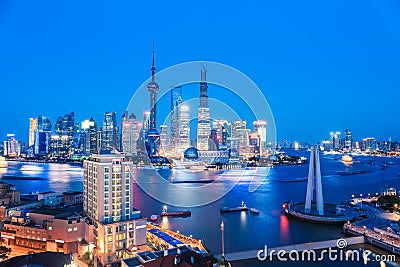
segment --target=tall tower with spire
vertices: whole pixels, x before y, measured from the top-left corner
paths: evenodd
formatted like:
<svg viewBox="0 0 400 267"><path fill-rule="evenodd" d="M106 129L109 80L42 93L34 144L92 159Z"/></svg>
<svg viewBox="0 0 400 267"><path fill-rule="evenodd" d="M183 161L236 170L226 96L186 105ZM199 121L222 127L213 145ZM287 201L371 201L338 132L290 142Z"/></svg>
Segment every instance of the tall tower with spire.
<svg viewBox="0 0 400 267"><path fill-rule="evenodd" d="M157 156L158 154L158 143L160 135L159 134L156 127L157 100L157 93L159 90L159 85L155 81L155 64L154 53L155 55L154 48L154 43L153 41L152 64L151 70L152 74L151 82L147 85L147 89L150 94L150 119L149 128L147 132L146 145L147 152L150 157Z"/></svg>
<svg viewBox="0 0 400 267"><path fill-rule="evenodd" d="M197 149L202 150L208 150L208 138L210 134L211 130L210 119L210 111L208 105L208 97L207 92L208 86L206 80L206 69L203 67L201 70L200 94L200 104L198 110L198 114L197 137Z"/></svg>

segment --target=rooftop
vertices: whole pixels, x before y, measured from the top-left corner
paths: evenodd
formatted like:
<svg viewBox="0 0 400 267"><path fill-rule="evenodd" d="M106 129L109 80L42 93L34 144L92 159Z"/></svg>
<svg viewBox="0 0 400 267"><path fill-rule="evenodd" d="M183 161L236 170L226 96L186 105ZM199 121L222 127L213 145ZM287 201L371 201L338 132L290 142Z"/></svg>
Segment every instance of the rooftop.
<svg viewBox="0 0 400 267"><path fill-rule="evenodd" d="M55 207L51 207L43 206L37 209L32 211L31 213L41 214L48 215L52 215L55 217L53 218L61 219L66 218L72 215L74 215L74 213L81 213L83 210L83 204L76 204L78 205L73 205L65 207L59 207L61 206Z"/></svg>
<svg viewBox="0 0 400 267"><path fill-rule="evenodd" d="M26 256L22 256L14 257L4 262L0 262L0 267L13 267L32 266L32 265L36 266L40 266L63 267L71 263L70 255L56 252L41 252L43 253L31 254Z"/></svg>

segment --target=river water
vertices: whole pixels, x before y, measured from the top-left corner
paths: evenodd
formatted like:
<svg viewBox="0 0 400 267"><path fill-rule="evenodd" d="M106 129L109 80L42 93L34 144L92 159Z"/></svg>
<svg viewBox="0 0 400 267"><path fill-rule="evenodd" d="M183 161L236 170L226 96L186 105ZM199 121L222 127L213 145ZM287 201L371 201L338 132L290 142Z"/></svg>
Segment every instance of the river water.
<svg viewBox="0 0 400 267"><path fill-rule="evenodd" d="M254 192L249 192L249 179L243 179L227 194L222 198L204 206L191 207L192 216L188 218L163 218L159 222L169 228L203 240L207 247L216 254L221 253L220 226L222 219L225 225L226 252L261 249L266 245L270 247L339 238L343 236L340 226L311 224L288 217L282 212L282 203L289 200L304 201L306 192L306 179L308 172L308 164L292 166L280 166L272 168L261 186ZM400 189L400 159L396 158L361 156L355 157L352 165L346 165L340 161L340 155L321 155L321 167L323 178L323 192L325 202L338 203L349 198L353 195L357 196L378 193L385 184ZM63 164L9 162L9 168L0 170L1 181L14 184L22 193L50 191L61 192L75 190L83 191L83 171L80 166ZM193 173L176 170L162 171L165 179L171 181L185 181L186 189L177 194L170 196L171 192L161 183L151 183L152 170L137 169L133 171L135 177L148 178L149 182L146 189L173 199L178 198L189 203L194 199L203 197L200 193L194 192L189 188L202 185L186 183L190 180L215 180L221 177L221 173L216 171L198 172ZM164 204L145 193L139 184L133 183L134 206L142 211L143 216L148 217L152 214L159 214ZM243 200L250 207L255 207L261 212L258 216L250 213L220 213L220 207L232 207L239 206ZM230 183L227 179L225 182L213 183L207 192L211 195L219 195ZM307 151L287 151L291 155L309 156ZM365 173L350 175L343 175L339 172L353 172L356 171L366 171ZM169 210L181 210L187 208L168 206ZM260 263L253 263L247 266L265 266ZM385 162L389 162L386 169L382 168ZM353 263L347 266L362 266Z"/></svg>

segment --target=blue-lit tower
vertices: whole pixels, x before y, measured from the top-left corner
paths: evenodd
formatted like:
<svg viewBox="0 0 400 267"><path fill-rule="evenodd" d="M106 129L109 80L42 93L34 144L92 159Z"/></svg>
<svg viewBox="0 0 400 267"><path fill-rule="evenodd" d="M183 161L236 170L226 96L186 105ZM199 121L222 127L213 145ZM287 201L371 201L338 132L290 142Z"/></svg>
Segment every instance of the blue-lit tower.
<svg viewBox="0 0 400 267"><path fill-rule="evenodd" d="M151 69L152 73L152 77L151 82L147 85L147 89L150 94L150 121L149 128L147 132L146 145L146 149L149 157L153 157L158 156L158 144L160 136L157 130L156 125L157 102L157 93L159 89L159 85L155 81L155 75L154 52L154 47L153 45L152 65Z"/></svg>

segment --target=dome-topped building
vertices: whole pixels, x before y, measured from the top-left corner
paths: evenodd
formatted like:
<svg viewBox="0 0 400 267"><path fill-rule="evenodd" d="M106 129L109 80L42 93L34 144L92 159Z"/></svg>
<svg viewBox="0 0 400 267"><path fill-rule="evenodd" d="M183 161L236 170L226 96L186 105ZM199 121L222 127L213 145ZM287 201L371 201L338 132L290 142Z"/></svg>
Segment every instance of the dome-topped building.
<svg viewBox="0 0 400 267"><path fill-rule="evenodd" d="M184 158L188 160L197 160L199 158L198 149L194 147L191 147L187 149L184 153Z"/></svg>

